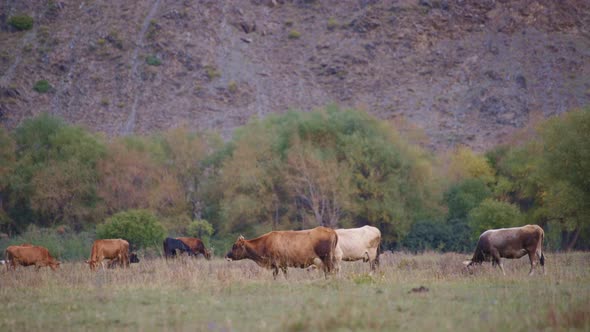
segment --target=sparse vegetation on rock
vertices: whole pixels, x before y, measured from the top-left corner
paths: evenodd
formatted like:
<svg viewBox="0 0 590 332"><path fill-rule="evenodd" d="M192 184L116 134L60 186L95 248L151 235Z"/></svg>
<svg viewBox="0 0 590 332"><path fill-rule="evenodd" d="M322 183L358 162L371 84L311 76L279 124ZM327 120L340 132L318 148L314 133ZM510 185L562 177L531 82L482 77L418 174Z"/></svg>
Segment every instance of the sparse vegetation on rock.
<svg viewBox="0 0 590 332"><path fill-rule="evenodd" d="M288 35L289 39L299 39L301 37L301 33L295 29L291 29Z"/></svg>
<svg viewBox="0 0 590 332"><path fill-rule="evenodd" d="M34 84L33 88L36 92L41 93L45 93L49 92L52 88L51 84L46 80L39 80Z"/></svg>
<svg viewBox="0 0 590 332"><path fill-rule="evenodd" d="M163 63L162 62L157 56L153 55L148 55L146 58L146 63L151 66L159 66Z"/></svg>
<svg viewBox="0 0 590 332"><path fill-rule="evenodd" d="M11 26L20 31L26 30L30 30L33 26L34 21L32 17L27 15L16 15L9 18L8 22Z"/></svg>

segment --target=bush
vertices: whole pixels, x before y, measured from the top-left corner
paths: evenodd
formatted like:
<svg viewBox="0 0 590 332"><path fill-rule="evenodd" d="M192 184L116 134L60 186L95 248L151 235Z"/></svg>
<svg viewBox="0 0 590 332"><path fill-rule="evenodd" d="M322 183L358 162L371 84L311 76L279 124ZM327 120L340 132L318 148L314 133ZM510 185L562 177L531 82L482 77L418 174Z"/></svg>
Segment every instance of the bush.
<svg viewBox="0 0 590 332"><path fill-rule="evenodd" d="M298 31L294 29L293 29L289 32L288 37L290 39L299 39L301 37L301 33Z"/></svg>
<svg viewBox="0 0 590 332"><path fill-rule="evenodd" d="M38 80L33 87L34 90L39 93L44 93L48 92L53 88L47 80Z"/></svg>
<svg viewBox="0 0 590 332"><path fill-rule="evenodd" d="M221 73L213 66L208 65L204 67L207 76L209 80L213 80L221 76Z"/></svg>
<svg viewBox="0 0 590 332"><path fill-rule="evenodd" d="M146 63L149 65L153 66L157 66L161 65L162 62L161 61L157 56L153 55L148 55L146 58Z"/></svg>
<svg viewBox="0 0 590 332"><path fill-rule="evenodd" d="M32 28L33 24L33 18L27 15L15 15L10 18L8 22L11 26L20 31L29 30Z"/></svg>
<svg viewBox="0 0 590 332"><path fill-rule="evenodd" d="M471 230L465 219L454 219L445 222L425 220L415 222L412 226L409 233L404 239L402 243L404 248L414 252L420 252L428 250L439 250L445 252L468 252L472 250L475 244L471 237Z"/></svg>
<svg viewBox="0 0 590 332"><path fill-rule="evenodd" d="M452 186L444 195L444 200L449 208L448 219L466 218L471 209L476 207L485 199L491 196L491 192L488 188L483 180L475 178L471 178L462 181Z"/></svg>
<svg viewBox="0 0 590 332"><path fill-rule="evenodd" d="M122 238L128 241L133 249L151 247L159 247L165 236L165 231L163 226L151 212L146 210L131 210L118 213L107 219L105 223L97 226L97 236L102 239L115 238Z"/></svg>
<svg viewBox="0 0 590 332"><path fill-rule="evenodd" d="M210 245L210 238L214 231L213 227L208 221L204 220L194 220L188 225L187 230L189 235L193 237L197 237L203 241L207 247Z"/></svg>
<svg viewBox="0 0 590 332"><path fill-rule="evenodd" d="M338 21L334 18L330 18L327 23L327 29L331 31L335 29L339 26Z"/></svg>
<svg viewBox="0 0 590 332"><path fill-rule="evenodd" d="M516 205L492 199L485 199L480 205L469 212L468 221L470 227L473 231L474 238L476 238L485 231L490 229L494 229L517 226L521 225L523 219L520 211Z"/></svg>

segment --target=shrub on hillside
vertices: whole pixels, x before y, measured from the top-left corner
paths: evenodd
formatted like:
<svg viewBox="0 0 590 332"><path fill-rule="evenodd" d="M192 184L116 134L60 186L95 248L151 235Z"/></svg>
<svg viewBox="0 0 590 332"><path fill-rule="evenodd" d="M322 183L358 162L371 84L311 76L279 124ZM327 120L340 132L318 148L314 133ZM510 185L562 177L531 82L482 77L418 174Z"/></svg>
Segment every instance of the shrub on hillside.
<svg viewBox="0 0 590 332"><path fill-rule="evenodd" d="M132 248L142 248L159 246L165 237L165 231L163 226L151 212L146 210L130 210L118 213L107 219L105 223L97 226L97 236L102 239L115 238L121 238L129 241Z"/></svg>
<svg viewBox="0 0 590 332"><path fill-rule="evenodd" d="M38 80L33 87L34 90L39 93L45 93L50 91L52 87L48 81L46 80Z"/></svg>
<svg viewBox="0 0 590 332"><path fill-rule="evenodd" d="M146 58L146 63L149 65L154 66L158 66L162 64L161 60L156 56L154 55L148 55Z"/></svg>
<svg viewBox="0 0 590 332"><path fill-rule="evenodd" d="M32 28L33 24L33 18L27 15L16 15L11 17L8 21L9 24L16 29L20 31L28 30Z"/></svg>
<svg viewBox="0 0 590 332"><path fill-rule="evenodd" d="M293 29L289 32L288 37L290 39L299 39L301 37L301 33L298 31L294 29Z"/></svg>

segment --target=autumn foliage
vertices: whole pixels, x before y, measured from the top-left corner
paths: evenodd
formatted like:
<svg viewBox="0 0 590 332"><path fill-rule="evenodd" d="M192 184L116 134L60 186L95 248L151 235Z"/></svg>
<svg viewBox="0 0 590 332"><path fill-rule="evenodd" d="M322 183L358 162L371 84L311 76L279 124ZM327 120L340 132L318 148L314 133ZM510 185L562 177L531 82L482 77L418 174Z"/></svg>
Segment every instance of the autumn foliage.
<svg viewBox="0 0 590 332"><path fill-rule="evenodd" d="M478 233L489 228L535 223L545 227L549 247L566 249L590 247L589 210L590 110L576 110L525 128L513 145L501 145L481 155L462 145L436 154L423 149L426 138L407 121L383 122L364 112L331 106L312 112L290 112L252 119L236 131L230 141L223 141L217 133L195 132L182 126L150 135L107 138L45 114L25 121L11 133L0 128L0 232L15 236L25 231L29 225L81 232L92 232L106 220L129 210L145 211L173 234L201 234L214 244L226 246L238 234L253 236L275 229L302 229L322 225L330 227L351 227L369 224L378 227L383 235L383 247L390 248L405 247L411 250L434 249L460 251L470 250Z"/></svg>

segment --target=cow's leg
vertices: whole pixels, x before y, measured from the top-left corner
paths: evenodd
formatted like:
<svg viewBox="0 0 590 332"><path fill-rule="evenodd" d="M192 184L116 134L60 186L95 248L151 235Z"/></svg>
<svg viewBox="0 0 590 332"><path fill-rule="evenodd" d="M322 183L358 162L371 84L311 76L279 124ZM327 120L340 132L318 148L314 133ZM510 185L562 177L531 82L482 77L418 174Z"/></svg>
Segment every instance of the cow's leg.
<svg viewBox="0 0 590 332"><path fill-rule="evenodd" d="M378 264L378 261L374 258L369 260L370 270L370 272L371 274L375 272Z"/></svg>
<svg viewBox="0 0 590 332"><path fill-rule="evenodd" d="M273 277L276 281L277 276L279 272L279 268L278 267L273 265L272 267L273 271Z"/></svg>
<svg viewBox="0 0 590 332"><path fill-rule="evenodd" d="M288 267L285 266L281 267L281 269L286 280L287 278L287 268Z"/></svg>
<svg viewBox="0 0 590 332"><path fill-rule="evenodd" d="M105 266L105 262L103 257L100 261L100 263L102 267L103 272L105 270L106 270Z"/></svg>
<svg viewBox="0 0 590 332"><path fill-rule="evenodd" d="M499 265L502 272L504 276L506 275L501 258L498 258L497 264Z"/></svg>
<svg viewBox="0 0 590 332"><path fill-rule="evenodd" d="M496 250L491 253L491 254L493 258L492 259L493 263L497 264L500 268L504 276L506 275L505 272L502 262L500 254Z"/></svg>
<svg viewBox="0 0 590 332"><path fill-rule="evenodd" d="M528 254L530 262L531 267L529 272L529 276L532 276L534 274L534 270L536 262L535 261L535 257L536 253L532 252L529 252Z"/></svg>

